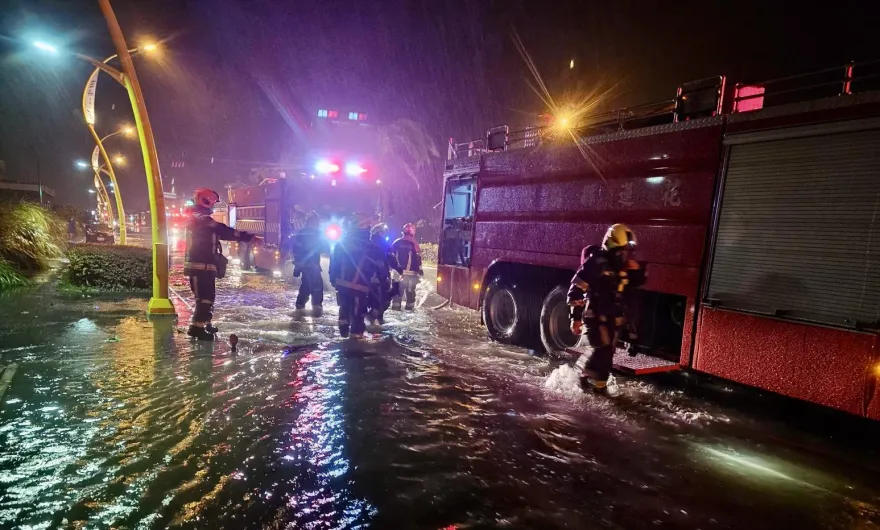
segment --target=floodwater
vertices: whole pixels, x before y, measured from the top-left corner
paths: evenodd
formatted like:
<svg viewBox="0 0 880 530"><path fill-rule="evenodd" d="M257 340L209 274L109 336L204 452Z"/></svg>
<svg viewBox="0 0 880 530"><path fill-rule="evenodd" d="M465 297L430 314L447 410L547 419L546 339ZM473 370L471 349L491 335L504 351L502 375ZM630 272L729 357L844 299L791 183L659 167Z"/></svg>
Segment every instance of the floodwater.
<svg viewBox="0 0 880 530"><path fill-rule="evenodd" d="M293 294L279 281L235 271L220 289L216 319L222 337L235 332L242 339L236 352L226 342L194 344L168 318L149 322L142 314L144 300L59 294L51 283L0 296L0 364L20 363L0 413L0 528L301 528L456 529L485 528L877 528L880 523L880 459L875 448L879 432L876 425L813 407L783 402L719 384L693 385L686 377L623 381L624 397L614 402L580 392L572 368L486 341L475 314L448 308L391 314L384 330L365 341L340 340L335 333L335 308L331 297L321 318L293 311Z"/></svg>

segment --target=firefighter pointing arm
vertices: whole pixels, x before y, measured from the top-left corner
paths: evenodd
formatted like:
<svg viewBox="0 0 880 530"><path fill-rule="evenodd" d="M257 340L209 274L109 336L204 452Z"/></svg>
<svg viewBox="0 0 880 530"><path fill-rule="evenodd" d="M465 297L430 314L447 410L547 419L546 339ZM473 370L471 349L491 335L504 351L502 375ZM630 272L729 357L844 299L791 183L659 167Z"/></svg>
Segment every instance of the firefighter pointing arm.
<svg viewBox="0 0 880 530"><path fill-rule="evenodd" d="M568 295L572 333L579 335L584 334L584 325L592 351L581 377L584 386L594 391L613 397L619 393L616 384L610 373L617 344L622 332L627 330L627 304L633 290L644 284L645 277L643 268L635 261L630 259L630 254L635 247L635 237L626 225L616 224L608 229L601 248L593 246L585 248L582 256L583 262L572 280Z"/></svg>
<svg viewBox="0 0 880 530"><path fill-rule="evenodd" d="M216 279L224 277L226 260L223 256L219 241L223 240L249 242L255 237L251 234L236 230L222 223L215 221L211 216L212 210L219 198L218 192L205 188L200 188L195 191L194 198L195 205L190 210L191 217L187 225L186 238L186 251L184 267L184 274L189 277L191 290L195 299L195 305L191 323L188 332L188 336L201 340L211 341L218 330L212 324L213 308L215 300Z"/></svg>

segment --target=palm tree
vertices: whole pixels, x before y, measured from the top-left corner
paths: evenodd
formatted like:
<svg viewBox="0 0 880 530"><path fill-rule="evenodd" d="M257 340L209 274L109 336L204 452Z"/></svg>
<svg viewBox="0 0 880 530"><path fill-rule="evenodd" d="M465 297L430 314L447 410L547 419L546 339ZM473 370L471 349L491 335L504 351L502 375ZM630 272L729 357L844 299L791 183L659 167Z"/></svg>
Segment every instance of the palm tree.
<svg viewBox="0 0 880 530"><path fill-rule="evenodd" d="M422 181L421 174L439 158L440 154L433 140L425 128L419 123L409 119L399 119L386 126L378 128L378 145L380 156L384 160L383 167L388 168L393 168L403 171L413 182L417 189L421 188Z"/></svg>
<svg viewBox="0 0 880 530"><path fill-rule="evenodd" d="M377 132L378 150L385 176L383 188L388 195L388 202L392 202L401 208L394 216L411 221L418 221L430 225L435 222L433 208L441 192L442 174L440 155L435 142L425 127L418 122L408 119L399 119L386 126L380 127Z"/></svg>

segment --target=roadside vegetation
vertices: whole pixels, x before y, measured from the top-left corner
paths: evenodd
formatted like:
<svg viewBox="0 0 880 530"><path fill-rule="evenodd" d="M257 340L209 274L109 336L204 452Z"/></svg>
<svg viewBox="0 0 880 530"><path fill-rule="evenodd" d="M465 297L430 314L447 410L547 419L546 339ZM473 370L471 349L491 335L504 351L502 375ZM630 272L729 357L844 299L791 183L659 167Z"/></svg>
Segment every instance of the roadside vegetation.
<svg viewBox="0 0 880 530"><path fill-rule="evenodd" d="M27 284L27 277L47 269L51 260L62 257L66 244L66 232L64 223L53 213L37 205L26 203L0 204L0 280L0 291Z"/></svg>
<svg viewBox="0 0 880 530"><path fill-rule="evenodd" d="M151 249L133 246L87 244L73 245L68 252L69 265L63 278L62 287L68 290L119 291L147 291L152 285L152 256Z"/></svg>

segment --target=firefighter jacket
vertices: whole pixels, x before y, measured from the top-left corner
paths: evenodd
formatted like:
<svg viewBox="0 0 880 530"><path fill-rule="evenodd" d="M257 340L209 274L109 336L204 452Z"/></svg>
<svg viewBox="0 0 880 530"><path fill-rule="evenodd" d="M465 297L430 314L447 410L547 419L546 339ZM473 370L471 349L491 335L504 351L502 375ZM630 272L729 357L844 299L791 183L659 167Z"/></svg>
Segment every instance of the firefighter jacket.
<svg viewBox="0 0 880 530"><path fill-rule="evenodd" d="M423 275L421 253L419 243L411 236L404 236L394 241L391 248L392 253L396 259L402 275Z"/></svg>
<svg viewBox="0 0 880 530"><path fill-rule="evenodd" d="M211 211L200 206L193 206L190 211L190 219L187 224L186 233L186 250L184 268L184 274L189 276L205 273L215 276L217 272L216 257L219 252L217 243L221 240L250 241L254 235L236 230L222 223L215 221L211 216Z"/></svg>
<svg viewBox="0 0 880 530"><path fill-rule="evenodd" d="M581 320L597 315L612 317L625 317L627 296L631 291L644 285L646 277L643 266L632 260L624 262L615 252L598 249L585 250L583 254L586 258L572 279L567 298L572 310L571 315L572 320ZM588 300L589 306L585 315L585 307Z"/></svg>
<svg viewBox="0 0 880 530"><path fill-rule="evenodd" d="M386 262L389 269L395 271L399 274L402 274L402 268L398 262L396 254L392 251L392 244L387 241L384 236L370 239L379 247L386 257Z"/></svg>
<svg viewBox="0 0 880 530"><path fill-rule="evenodd" d="M292 252L294 258L294 262L297 269L313 268L321 271L320 264L321 254L329 254L329 246L322 233L318 228L307 226L296 233L293 239Z"/></svg>
<svg viewBox="0 0 880 530"><path fill-rule="evenodd" d="M366 237L350 237L342 240L334 247L330 262L329 280L334 287L369 293L371 281L374 277L381 283L389 282L389 270L385 254L379 246L372 242Z"/></svg>

